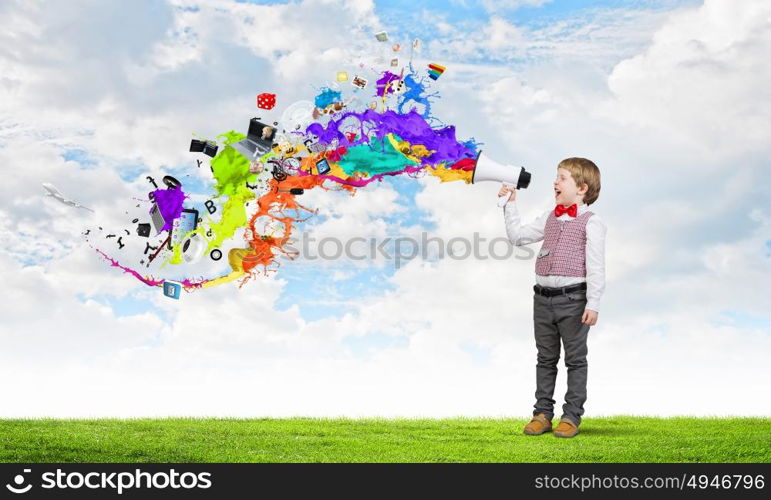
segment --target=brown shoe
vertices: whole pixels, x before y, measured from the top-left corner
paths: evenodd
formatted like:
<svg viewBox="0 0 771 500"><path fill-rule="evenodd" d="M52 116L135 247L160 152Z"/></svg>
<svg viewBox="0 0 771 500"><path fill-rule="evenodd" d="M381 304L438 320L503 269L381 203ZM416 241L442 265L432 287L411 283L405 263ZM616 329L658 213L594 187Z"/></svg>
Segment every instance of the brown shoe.
<svg viewBox="0 0 771 500"><path fill-rule="evenodd" d="M562 418L553 433L557 437L562 437L569 438L574 436L579 433L579 429L574 423L567 419Z"/></svg>
<svg viewBox="0 0 771 500"><path fill-rule="evenodd" d="M524 433L528 435L539 435L552 430L552 425L551 420L547 419L545 413L541 413L534 416L530 422L526 425L524 429Z"/></svg>

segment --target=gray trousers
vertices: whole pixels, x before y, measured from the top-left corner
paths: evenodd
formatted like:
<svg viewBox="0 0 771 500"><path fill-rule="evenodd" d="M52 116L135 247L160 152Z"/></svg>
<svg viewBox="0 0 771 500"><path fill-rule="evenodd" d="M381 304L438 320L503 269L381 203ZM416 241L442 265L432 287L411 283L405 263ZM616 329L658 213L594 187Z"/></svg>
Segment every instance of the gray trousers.
<svg viewBox="0 0 771 500"><path fill-rule="evenodd" d="M587 397L586 389L587 383L587 337L590 326L582 324L581 319L586 306L586 291L581 291L553 297L545 297L534 293L534 332L537 349L536 382L535 402L533 414L544 413L549 419L553 418L555 401L553 397L558 370L557 366L560 356L560 340L564 347L567 372L567 389L562 418L567 418L579 426L584 410L583 406Z"/></svg>

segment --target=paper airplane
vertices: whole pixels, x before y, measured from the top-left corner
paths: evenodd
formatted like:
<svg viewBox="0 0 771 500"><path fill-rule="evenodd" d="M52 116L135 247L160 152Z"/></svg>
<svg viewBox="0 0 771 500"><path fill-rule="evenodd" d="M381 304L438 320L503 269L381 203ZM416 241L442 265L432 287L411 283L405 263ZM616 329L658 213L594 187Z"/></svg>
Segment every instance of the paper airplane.
<svg viewBox="0 0 771 500"><path fill-rule="evenodd" d="M63 194L51 183L42 183L42 185L46 191L45 195L53 198L66 205L77 208L82 208L89 211L94 212L93 210L89 208L84 206L73 200L65 198Z"/></svg>

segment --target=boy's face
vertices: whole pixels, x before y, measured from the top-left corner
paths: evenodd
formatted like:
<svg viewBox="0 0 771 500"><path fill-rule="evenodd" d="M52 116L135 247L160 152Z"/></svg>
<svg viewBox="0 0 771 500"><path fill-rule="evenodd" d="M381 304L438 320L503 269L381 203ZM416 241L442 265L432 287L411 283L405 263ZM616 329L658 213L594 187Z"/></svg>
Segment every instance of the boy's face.
<svg viewBox="0 0 771 500"><path fill-rule="evenodd" d="M568 206L574 204L581 204L584 196L588 188L585 184L579 189L569 170L559 168L554 183L554 187L556 203Z"/></svg>

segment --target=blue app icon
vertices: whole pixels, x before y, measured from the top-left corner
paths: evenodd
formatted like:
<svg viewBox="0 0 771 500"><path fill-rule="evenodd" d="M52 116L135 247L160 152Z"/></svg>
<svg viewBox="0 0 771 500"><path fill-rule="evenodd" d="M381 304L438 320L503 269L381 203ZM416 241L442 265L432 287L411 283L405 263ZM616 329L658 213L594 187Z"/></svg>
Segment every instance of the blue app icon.
<svg viewBox="0 0 771 500"><path fill-rule="evenodd" d="M176 282L172 281L165 281L163 285L163 292L165 296L179 300L180 296L182 287L181 283Z"/></svg>

